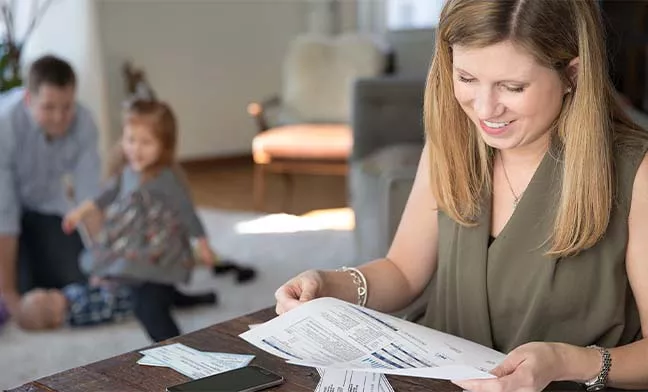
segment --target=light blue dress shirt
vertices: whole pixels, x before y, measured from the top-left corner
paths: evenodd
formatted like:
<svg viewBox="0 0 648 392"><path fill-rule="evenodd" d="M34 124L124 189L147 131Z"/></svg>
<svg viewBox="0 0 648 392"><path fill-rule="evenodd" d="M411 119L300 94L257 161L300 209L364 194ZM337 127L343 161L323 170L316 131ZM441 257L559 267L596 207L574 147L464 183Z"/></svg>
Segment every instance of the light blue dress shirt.
<svg viewBox="0 0 648 392"><path fill-rule="evenodd" d="M98 153L98 131L89 111L77 103L75 118L64 136L49 141L42 129L34 120L24 102L24 89L14 89L0 96L0 234L19 234L21 210L28 209L42 213L62 216L71 208L65 196L64 176L70 176L75 189L77 202L96 197L100 190L100 159Z"/></svg>

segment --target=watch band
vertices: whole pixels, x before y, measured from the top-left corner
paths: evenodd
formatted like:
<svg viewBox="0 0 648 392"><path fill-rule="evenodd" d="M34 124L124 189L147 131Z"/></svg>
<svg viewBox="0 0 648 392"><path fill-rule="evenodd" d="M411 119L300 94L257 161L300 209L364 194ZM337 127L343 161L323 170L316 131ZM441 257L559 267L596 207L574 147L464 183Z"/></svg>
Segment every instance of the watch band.
<svg viewBox="0 0 648 392"><path fill-rule="evenodd" d="M589 392L601 391L606 389L609 372L612 364L612 360L609 351L605 348L594 345L592 345L587 348L595 349L599 351L601 355L602 362L601 369L600 373L593 379L585 383L586 390Z"/></svg>

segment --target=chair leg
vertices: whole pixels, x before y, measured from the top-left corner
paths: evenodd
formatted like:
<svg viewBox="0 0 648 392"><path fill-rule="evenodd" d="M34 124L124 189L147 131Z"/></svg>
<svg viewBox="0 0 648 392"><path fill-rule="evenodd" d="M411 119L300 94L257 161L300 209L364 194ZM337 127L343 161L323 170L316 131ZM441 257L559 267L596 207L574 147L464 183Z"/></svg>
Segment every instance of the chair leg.
<svg viewBox="0 0 648 392"><path fill-rule="evenodd" d="M263 212L265 208L265 190L266 186L265 181L265 165L261 164L255 164L254 167L253 190L253 201L255 210Z"/></svg>

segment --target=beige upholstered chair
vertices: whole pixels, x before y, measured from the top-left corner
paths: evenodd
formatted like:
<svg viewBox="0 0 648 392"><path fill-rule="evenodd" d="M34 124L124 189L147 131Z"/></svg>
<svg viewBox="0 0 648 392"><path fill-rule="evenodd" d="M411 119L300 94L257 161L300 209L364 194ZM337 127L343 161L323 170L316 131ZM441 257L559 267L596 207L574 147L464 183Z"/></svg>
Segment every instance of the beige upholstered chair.
<svg viewBox="0 0 648 392"><path fill-rule="evenodd" d="M265 177L267 172L282 173L288 175L295 173L341 175L347 174L347 162L352 148L352 133L349 125L351 116L352 90L354 82L359 78L376 76L384 73L387 61L384 48L371 38L358 35L342 35L335 37L304 35L296 38L291 44L284 62L281 98L275 97L262 103L251 103L248 107L248 112L256 121L259 133L253 138L252 149L255 164L254 187L255 208L262 210L265 196Z"/></svg>

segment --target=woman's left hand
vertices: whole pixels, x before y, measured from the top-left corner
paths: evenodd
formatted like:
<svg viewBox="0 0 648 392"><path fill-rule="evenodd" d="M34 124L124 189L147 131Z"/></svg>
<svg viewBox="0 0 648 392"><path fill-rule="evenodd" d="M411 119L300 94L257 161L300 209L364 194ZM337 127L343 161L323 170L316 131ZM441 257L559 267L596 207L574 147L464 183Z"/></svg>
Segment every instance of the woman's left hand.
<svg viewBox="0 0 648 392"><path fill-rule="evenodd" d="M559 380L563 368L563 355L561 355L561 345L554 343L534 342L520 346L509 353L502 363L490 372L498 378L475 380L453 381L453 383L466 390L473 392L535 392L542 391L550 382Z"/></svg>

